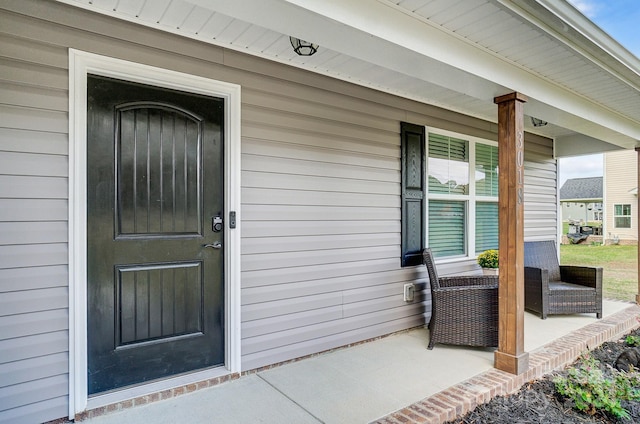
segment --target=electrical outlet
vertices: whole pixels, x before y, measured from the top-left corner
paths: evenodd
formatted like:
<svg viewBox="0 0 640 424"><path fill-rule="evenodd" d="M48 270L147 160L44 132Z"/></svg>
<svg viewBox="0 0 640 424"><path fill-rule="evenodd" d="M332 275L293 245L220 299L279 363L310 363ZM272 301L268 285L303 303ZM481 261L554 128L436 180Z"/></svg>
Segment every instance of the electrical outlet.
<svg viewBox="0 0 640 424"><path fill-rule="evenodd" d="M404 301L407 302L411 302L414 300L415 290L415 285L412 283L407 283L405 284L404 285Z"/></svg>

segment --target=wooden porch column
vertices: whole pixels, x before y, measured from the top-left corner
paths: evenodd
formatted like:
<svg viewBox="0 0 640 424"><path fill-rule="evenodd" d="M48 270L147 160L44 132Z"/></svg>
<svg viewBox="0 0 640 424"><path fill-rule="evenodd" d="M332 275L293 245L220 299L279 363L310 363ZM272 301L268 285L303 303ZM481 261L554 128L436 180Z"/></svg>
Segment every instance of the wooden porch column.
<svg viewBox="0 0 640 424"><path fill-rule="evenodd" d="M637 268L638 274L637 278L638 282L638 290L636 296L636 303L640 305L640 148L636 148L637 158L636 157L637 188L636 217L638 248L637 258L638 260Z"/></svg>
<svg viewBox="0 0 640 424"><path fill-rule="evenodd" d="M499 205L499 342L498 349L495 353L495 368L518 375L528 370L529 355L524 350L524 193L524 136L523 107L528 98L516 92L493 99L498 106Z"/></svg>

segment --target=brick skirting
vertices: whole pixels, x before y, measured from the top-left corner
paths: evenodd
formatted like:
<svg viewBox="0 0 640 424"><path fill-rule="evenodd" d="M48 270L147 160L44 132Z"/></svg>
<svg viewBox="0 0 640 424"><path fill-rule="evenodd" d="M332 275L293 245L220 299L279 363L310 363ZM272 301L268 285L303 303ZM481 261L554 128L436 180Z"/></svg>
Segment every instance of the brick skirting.
<svg viewBox="0 0 640 424"><path fill-rule="evenodd" d="M157 392L132 399L128 399L117 403L110 404L83 412L75 415L75 421L81 421L126 409L175 397L198 390L219 385L226 382L238 379L241 374L235 373L198 382ZM46 423L53 424L58 421ZM67 420L62 422L68 422Z"/></svg>

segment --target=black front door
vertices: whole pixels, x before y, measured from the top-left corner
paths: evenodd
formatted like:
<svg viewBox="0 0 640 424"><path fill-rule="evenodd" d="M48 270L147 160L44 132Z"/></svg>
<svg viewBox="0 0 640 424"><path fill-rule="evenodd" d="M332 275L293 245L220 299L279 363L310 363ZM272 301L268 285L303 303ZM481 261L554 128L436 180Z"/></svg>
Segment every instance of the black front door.
<svg viewBox="0 0 640 424"><path fill-rule="evenodd" d="M223 131L224 103L223 99L89 75L87 86L87 224L88 392L94 394L224 363L224 324L223 231L221 219L224 215L223 188Z"/></svg>

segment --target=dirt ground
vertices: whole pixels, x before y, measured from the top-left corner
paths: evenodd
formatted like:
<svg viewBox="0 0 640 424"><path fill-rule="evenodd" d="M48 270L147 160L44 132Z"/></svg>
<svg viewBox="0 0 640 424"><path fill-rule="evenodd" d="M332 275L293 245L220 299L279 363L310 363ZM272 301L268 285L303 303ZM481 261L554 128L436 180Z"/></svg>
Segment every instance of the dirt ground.
<svg viewBox="0 0 640 424"><path fill-rule="evenodd" d="M556 393L553 379L560 374L565 374L564 370L547 375L543 378L524 385L520 391L513 395L496 397L488 403L481 405L463 417L449 422L449 424L531 424L538 423L542 424L559 423L565 424L582 423L598 423L617 424L640 423L640 402L622 402L622 406L630 412L631 418L622 420L604 414L588 415L573 408L572 402L564 399ZM615 342L606 342L598 348L592 351L591 355L602 364L602 368L606 375L609 369L607 365L613 365L619 354L629 347L624 343L624 337ZM640 335L640 329L630 334Z"/></svg>

